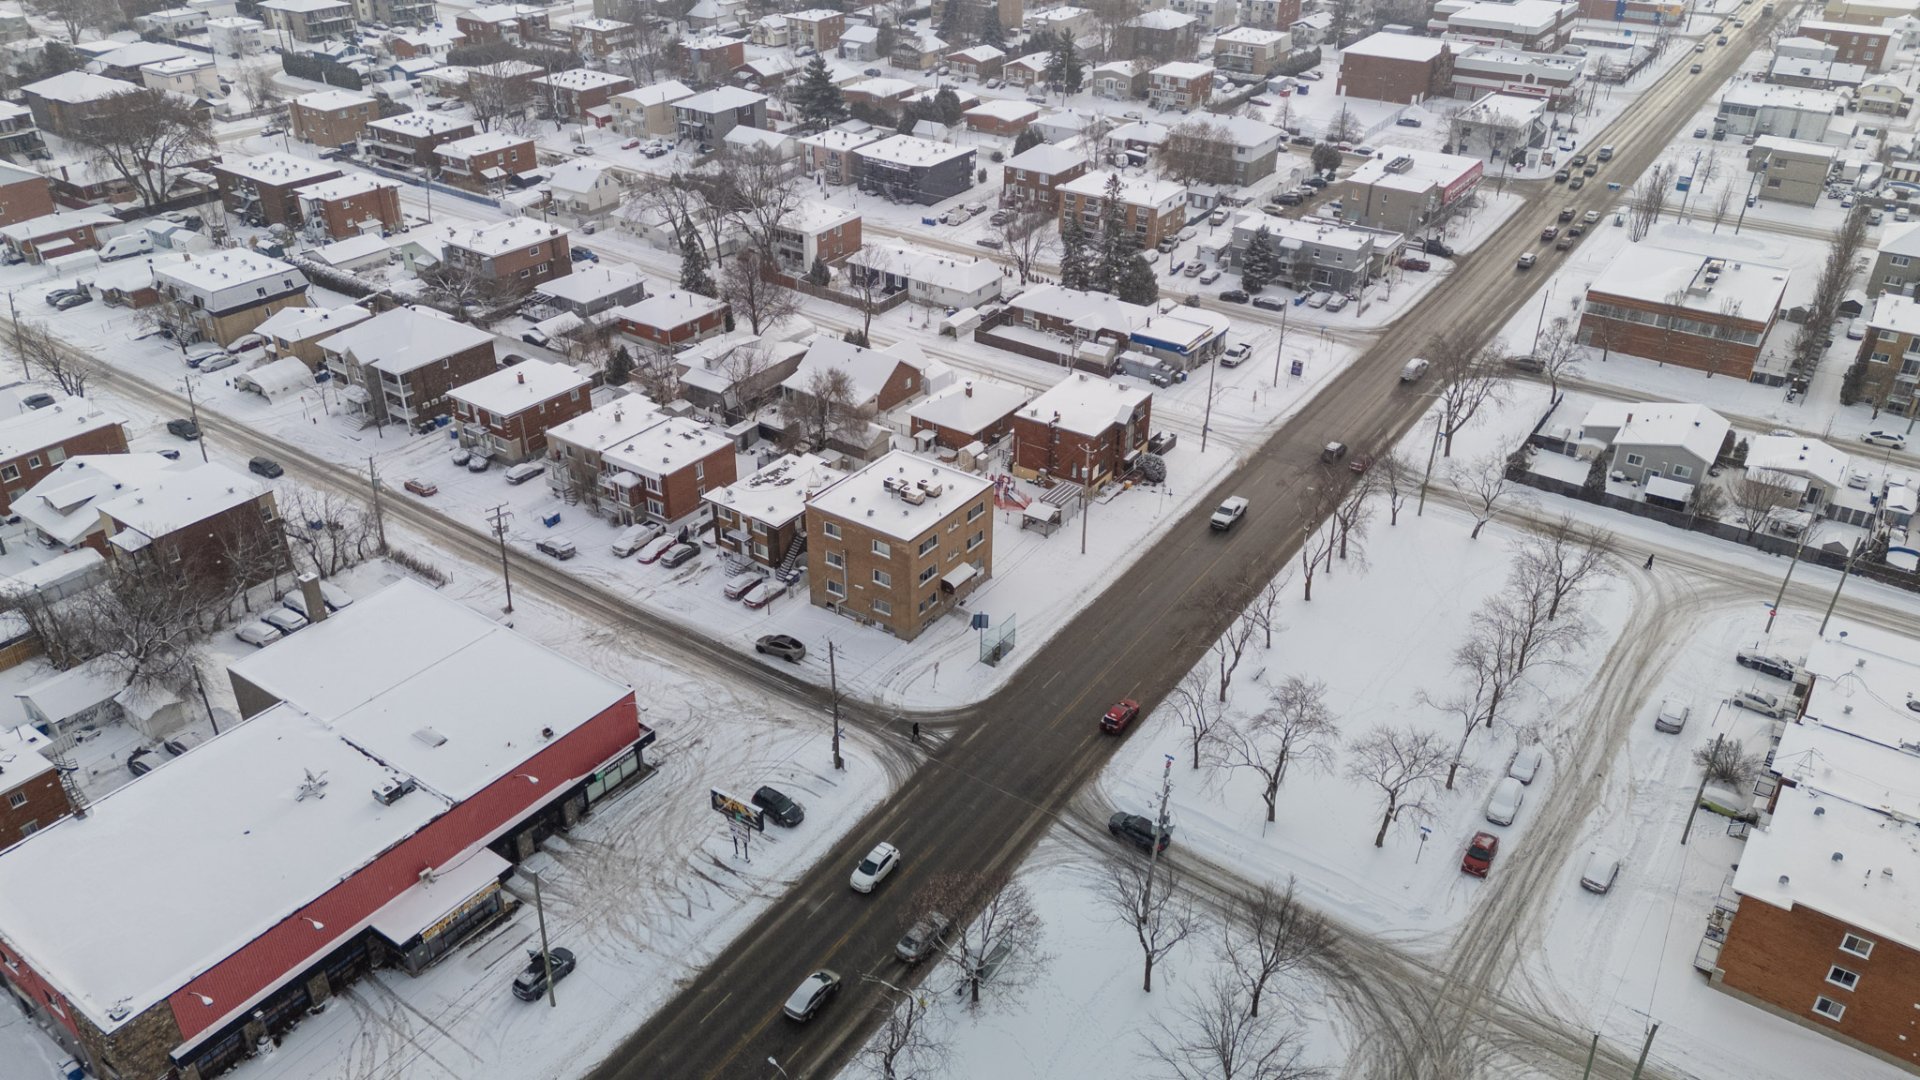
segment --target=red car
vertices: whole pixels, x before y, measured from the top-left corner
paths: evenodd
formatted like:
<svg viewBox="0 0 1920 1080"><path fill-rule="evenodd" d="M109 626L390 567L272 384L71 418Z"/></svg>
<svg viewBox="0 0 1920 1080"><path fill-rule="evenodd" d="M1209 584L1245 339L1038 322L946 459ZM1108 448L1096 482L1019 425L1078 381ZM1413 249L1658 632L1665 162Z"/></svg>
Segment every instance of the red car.
<svg viewBox="0 0 1920 1080"><path fill-rule="evenodd" d="M1463 872L1482 878L1486 877L1499 848L1499 837L1486 832L1480 832L1475 834L1467 849L1462 861L1461 868Z"/></svg>
<svg viewBox="0 0 1920 1080"><path fill-rule="evenodd" d="M1138 702L1130 699L1123 699L1112 706L1101 719L1100 728L1105 733L1121 733L1137 718L1139 712Z"/></svg>

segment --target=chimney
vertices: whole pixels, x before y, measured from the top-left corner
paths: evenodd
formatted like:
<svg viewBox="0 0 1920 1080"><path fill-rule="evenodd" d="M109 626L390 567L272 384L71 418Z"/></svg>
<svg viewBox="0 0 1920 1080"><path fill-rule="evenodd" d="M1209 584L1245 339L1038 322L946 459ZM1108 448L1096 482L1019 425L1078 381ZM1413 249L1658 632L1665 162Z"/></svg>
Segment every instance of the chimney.
<svg viewBox="0 0 1920 1080"><path fill-rule="evenodd" d="M305 573L296 580L301 591L308 620L312 623L323 621L327 616L327 609L320 588L319 578L314 573Z"/></svg>
<svg viewBox="0 0 1920 1080"><path fill-rule="evenodd" d="M525 384L524 372L516 373L517 377L517 383L523 385Z"/></svg>
<svg viewBox="0 0 1920 1080"><path fill-rule="evenodd" d="M965 395L967 398L971 398L973 394L973 389L971 381L969 379L965 384Z"/></svg>

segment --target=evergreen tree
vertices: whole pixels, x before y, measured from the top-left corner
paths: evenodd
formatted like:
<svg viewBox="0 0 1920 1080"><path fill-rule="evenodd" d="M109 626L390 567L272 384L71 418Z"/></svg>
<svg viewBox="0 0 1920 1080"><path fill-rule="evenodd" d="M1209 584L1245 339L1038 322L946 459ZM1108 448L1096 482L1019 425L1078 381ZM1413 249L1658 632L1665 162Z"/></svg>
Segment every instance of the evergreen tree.
<svg viewBox="0 0 1920 1080"><path fill-rule="evenodd" d="M1060 285L1068 289L1084 291L1092 288L1089 239L1076 214L1063 217L1060 228L1061 240L1061 251L1060 260L1061 272Z"/></svg>
<svg viewBox="0 0 1920 1080"><path fill-rule="evenodd" d="M632 358L625 346L616 346L606 362L604 372L604 383L609 386L623 386L629 381L633 368Z"/></svg>
<svg viewBox="0 0 1920 1080"><path fill-rule="evenodd" d="M1154 269L1142 253L1136 251L1123 261L1115 279L1113 291L1117 298L1125 302L1142 305L1153 305L1159 298L1159 286Z"/></svg>
<svg viewBox="0 0 1920 1080"><path fill-rule="evenodd" d="M1279 268L1268 228L1263 225L1252 237L1242 258L1241 275L1242 288L1250 294L1259 292L1277 276Z"/></svg>
<svg viewBox="0 0 1920 1080"><path fill-rule="evenodd" d="M979 31L978 36L981 44L991 45L1004 51L1006 47L1005 32L1001 26L996 12L990 9L986 13Z"/></svg>
<svg viewBox="0 0 1920 1080"><path fill-rule="evenodd" d="M1084 79L1085 65L1071 34L1063 31L1056 36L1049 50L1049 57L1044 73L1046 80L1068 94L1078 92Z"/></svg>
<svg viewBox="0 0 1920 1080"><path fill-rule="evenodd" d="M830 273L824 261L817 257L808 270L807 281L815 286L824 287L830 283Z"/></svg>
<svg viewBox="0 0 1920 1080"><path fill-rule="evenodd" d="M1021 132L1016 138L1012 150L1015 156L1035 146L1042 144L1044 140L1039 132L1030 127Z"/></svg>
<svg viewBox="0 0 1920 1080"><path fill-rule="evenodd" d="M1136 253L1137 245L1134 236L1126 224L1126 206L1123 199L1123 184L1119 173L1110 173L1103 195L1099 219L1095 264L1092 274L1094 288L1113 293L1126 270L1127 261Z"/></svg>
<svg viewBox="0 0 1920 1080"><path fill-rule="evenodd" d="M823 130L846 119L849 113L841 91L833 82L823 55L816 54L809 63L798 86L792 92L791 97L803 128L814 131Z"/></svg>
<svg viewBox="0 0 1920 1080"><path fill-rule="evenodd" d="M940 122L950 127L960 125L964 110L958 94L951 87L942 87L933 98L933 105L938 114Z"/></svg>
<svg viewBox="0 0 1920 1080"><path fill-rule="evenodd" d="M950 43L959 44L970 28L966 24L966 12L964 0L945 0L940 18L936 26L938 36Z"/></svg>
<svg viewBox="0 0 1920 1080"><path fill-rule="evenodd" d="M903 107L895 128L896 132L900 134L912 134L916 124L921 117L916 104Z"/></svg>
<svg viewBox="0 0 1920 1080"><path fill-rule="evenodd" d="M1845 372L1839 391L1839 400L1842 405L1852 405L1863 400L1862 394L1866 370L1866 361L1862 359L1857 361Z"/></svg>
<svg viewBox="0 0 1920 1080"><path fill-rule="evenodd" d="M710 273L704 250L689 220L681 231L681 257L680 288L686 291L709 297L717 297L718 290Z"/></svg>

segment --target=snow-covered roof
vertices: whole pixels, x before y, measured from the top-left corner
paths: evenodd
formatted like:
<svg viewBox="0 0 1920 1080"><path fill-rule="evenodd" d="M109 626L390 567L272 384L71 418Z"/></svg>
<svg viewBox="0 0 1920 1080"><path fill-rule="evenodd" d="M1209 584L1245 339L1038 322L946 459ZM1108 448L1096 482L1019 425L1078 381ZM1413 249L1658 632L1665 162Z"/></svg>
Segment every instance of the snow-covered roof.
<svg viewBox="0 0 1920 1080"><path fill-rule="evenodd" d="M854 209L812 200L802 200L780 222L777 229L803 235L814 235L860 219L860 212Z"/></svg>
<svg viewBox="0 0 1920 1080"><path fill-rule="evenodd" d="M974 150L950 144L934 142L906 135L895 136L859 147L856 152L863 159L908 166L931 166L954 158L973 155Z"/></svg>
<svg viewBox="0 0 1920 1080"><path fill-rule="evenodd" d="M1716 459L1729 429L1726 419L1704 406L1686 403L1630 402L1607 401L1595 404L1584 424L1590 427L1610 427L1615 429L1613 443L1641 446L1669 446L1682 448L1697 459L1710 462Z"/></svg>
<svg viewBox="0 0 1920 1080"><path fill-rule="evenodd" d="M835 128L804 136L799 141L805 145L813 146L832 151L846 151L869 144L887 136L888 133L872 129L857 131Z"/></svg>
<svg viewBox="0 0 1920 1080"><path fill-rule="evenodd" d="M14 728L0 728L0 777L0 788L17 788L36 777L52 771L53 765L43 754L50 741L33 727L25 725Z"/></svg>
<svg viewBox="0 0 1920 1080"><path fill-rule="evenodd" d="M96 57L96 62L105 67L128 69L136 69L145 65L197 55L174 45L157 42L138 41L130 43ZM198 54L204 59L204 54Z"/></svg>
<svg viewBox="0 0 1920 1080"><path fill-rule="evenodd" d="M971 62L976 64L985 63L1004 58L1006 54L1002 49L989 45L978 45L950 53L947 58L951 61Z"/></svg>
<svg viewBox="0 0 1920 1080"><path fill-rule="evenodd" d="M319 261L335 267L344 267L370 260L384 257L390 253L388 241L376 232L367 232L330 243L314 249L313 254Z"/></svg>
<svg viewBox="0 0 1920 1080"><path fill-rule="evenodd" d="M810 9L804 11L789 13L785 17L790 21L813 23L819 23L845 17L842 12L830 9Z"/></svg>
<svg viewBox="0 0 1920 1080"><path fill-rule="evenodd" d="M559 441L591 451L599 451L633 437L653 426L665 421L668 417L643 396L627 395L597 406L587 413L550 428L547 433L550 441Z"/></svg>
<svg viewBox="0 0 1920 1080"><path fill-rule="evenodd" d="M260 497L269 490L262 480L252 475L240 473L218 462L194 463L185 468L156 473L134 490L123 490L99 501L99 511L127 528L155 540Z"/></svg>
<svg viewBox="0 0 1920 1080"><path fill-rule="evenodd" d="M1212 75L1215 69L1211 64L1188 61L1174 61L1160 65L1150 70L1149 75L1164 79L1189 81Z"/></svg>
<svg viewBox="0 0 1920 1080"><path fill-rule="evenodd" d="M365 308L355 305L345 305L335 308L297 306L282 308L256 327L254 331L272 339L296 344L358 324L372 317L372 313Z"/></svg>
<svg viewBox="0 0 1920 1080"><path fill-rule="evenodd" d="M1167 7L1143 13L1124 24L1132 28L1166 30L1177 30L1192 26L1198 22L1195 16L1173 11Z"/></svg>
<svg viewBox="0 0 1920 1080"><path fill-rule="evenodd" d="M748 150L761 150L782 154L793 140L789 134L741 125L737 125L728 130L722 141L726 144Z"/></svg>
<svg viewBox="0 0 1920 1080"><path fill-rule="evenodd" d="M1889 223L1883 233L1877 249L1881 254L1910 256L1920 256L1920 220L1903 223Z"/></svg>
<svg viewBox="0 0 1920 1080"><path fill-rule="evenodd" d="M1511 0L1511 2L1480 2L1467 5L1448 17L1449 26L1455 28L1511 30L1538 33L1553 28L1567 15L1570 5L1554 0Z"/></svg>
<svg viewBox="0 0 1920 1080"><path fill-rule="evenodd" d="M1722 97L1722 106L1733 105L1742 107L1788 109L1829 114L1833 114L1844 105L1845 95L1830 91L1742 80L1735 83Z"/></svg>
<svg viewBox="0 0 1920 1080"><path fill-rule="evenodd" d="M1546 111L1548 98L1537 96L1494 92L1484 95L1458 114L1461 119L1504 127L1516 127L1530 123Z"/></svg>
<svg viewBox="0 0 1920 1080"><path fill-rule="evenodd" d="M1078 291L1051 284L1031 286L1008 303L1010 307L1061 320L1091 331L1105 330L1130 337L1132 332L1154 314L1154 309L1125 302L1105 293Z"/></svg>
<svg viewBox="0 0 1920 1080"><path fill-rule="evenodd" d="M1762 471L1779 473L1821 482L1830 492L1844 486L1851 457L1823 441L1802 436L1757 435L1749 439L1745 468L1749 475Z"/></svg>
<svg viewBox="0 0 1920 1080"><path fill-rule="evenodd" d="M869 77L845 87L845 93L856 93L883 100L897 98L922 90L921 84L909 80L886 77Z"/></svg>
<svg viewBox="0 0 1920 1080"><path fill-rule="evenodd" d="M1380 148L1378 155L1362 163L1346 178L1352 183L1385 187L1422 193L1434 187L1447 188L1470 173L1483 167L1480 159L1389 144Z"/></svg>
<svg viewBox="0 0 1920 1080"><path fill-rule="evenodd" d="M1051 176L1076 166L1084 166L1086 158L1085 152L1065 148L1055 144L1039 143L1018 154L1009 157L1004 163L1004 168L1023 170Z"/></svg>
<svg viewBox="0 0 1920 1080"><path fill-rule="evenodd" d="M129 453L71 457L12 503L12 510L33 527L64 546L73 546L89 533L102 528L99 512L101 503L126 492L139 490L142 485L159 482L166 475L189 467L185 462L173 462L157 453Z"/></svg>
<svg viewBox="0 0 1920 1080"><path fill-rule="evenodd" d="M723 86L671 102L674 108L705 114L716 114L732 112L766 100L765 95L737 87Z"/></svg>
<svg viewBox="0 0 1920 1080"><path fill-rule="evenodd" d="M638 476L663 478L721 451L731 451L732 442L724 433L708 425L684 417L671 417L603 450L603 459L610 469L624 470Z"/></svg>
<svg viewBox="0 0 1920 1080"><path fill-rule="evenodd" d="M1342 53L1347 56L1358 56L1430 63L1449 47L1449 43L1441 39L1384 32L1377 32L1345 48Z"/></svg>
<svg viewBox="0 0 1920 1080"><path fill-rule="evenodd" d="M910 417L959 432L978 433L1016 411L1028 401L1029 391L1023 387L987 379L976 379L953 385L913 405L908 411Z"/></svg>
<svg viewBox="0 0 1920 1080"><path fill-rule="evenodd" d="M292 13L310 13L330 11L334 9L346 9L350 6L344 0L264 0L256 6L263 10L282 11Z"/></svg>
<svg viewBox="0 0 1920 1080"><path fill-rule="evenodd" d="M411 112L368 122L367 129L408 137L437 135L472 127L472 121L438 112Z"/></svg>
<svg viewBox="0 0 1920 1080"><path fill-rule="evenodd" d="M1884 293L1877 299L1869 321L1869 326L1875 330L1883 330L1911 336L1920 336L1920 303L1911 298L1892 293Z"/></svg>
<svg viewBox="0 0 1920 1080"><path fill-rule="evenodd" d="M50 722L58 723L110 700L127 685L126 677L113 669L111 662L104 659L95 659L31 684L15 695L28 703L33 711Z"/></svg>
<svg viewBox="0 0 1920 1080"><path fill-rule="evenodd" d="M638 302L614 310L619 317L641 326L659 328L679 326L699 319L724 307L722 301L696 293L673 290L656 294Z"/></svg>
<svg viewBox="0 0 1920 1080"><path fill-rule="evenodd" d="M597 263L590 264L567 275L541 283L536 290L537 295L576 304L587 304L604 297L616 294L644 281L643 276L638 268L630 264Z"/></svg>
<svg viewBox="0 0 1920 1080"><path fill-rule="evenodd" d="M1265 29L1242 25L1216 35L1215 41L1258 46L1268 46L1283 43L1290 37L1285 31Z"/></svg>
<svg viewBox="0 0 1920 1080"><path fill-rule="evenodd" d="M499 416L511 416L523 410L539 406L550 399L587 388L590 382L571 366L534 358L449 390L448 395L457 401Z"/></svg>
<svg viewBox="0 0 1920 1080"><path fill-rule="evenodd" d="M999 120L1005 122L1029 121L1040 114L1042 110L1039 106L1025 101L1013 99L991 99L965 111L964 116Z"/></svg>
<svg viewBox="0 0 1920 1080"><path fill-rule="evenodd" d="M1003 272L999 264L989 259L956 255L885 243L873 243L865 246L849 258L850 263L906 278L930 287L968 293L1003 282Z"/></svg>
<svg viewBox="0 0 1920 1080"><path fill-rule="evenodd" d="M54 446L78 435L123 424L126 419L120 414L84 398L63 398L52 405L0 419L0 461L9 461L23 455Z"/></svg>
<svg viewBox="0 0 1920 1080"><path fill-rule="evenodd" d="M341 175L341 170L332 164L282 153L271 153L252 157L227 157L214 166L217 170L260 183L278 186L289 186Z"/></svg>
<svg viewBox="0 0 1920 1080"><path fill-rule="evenodd" d="M278 403L284 396L301 393L315 386L314 373L303 360L295 356L285 356L262 365L249 369L233 377L236 388L255 390L272 403Z"/></svg>
<svg viewBox="0 0 1920 1080"><path fill-rule="evenodd" d="M397 181L367 173L353 172L305 186L297 194L302 201L330 202L361 195L384 188L397 188L401 185Z"/></svg>
<svg viewBox="0 0 1920 1080"><path fill-rule="evenodd" d="M1749 833L1732 882L1735 890L1749 901L1760 901L1788 911L1801 905L1861 930L1874 939L1892 942L1910 949L1920 946L1920 874L1915 873L1914 853L1920 846L1920 825L1910 817L1888 815L1803 786L1782 787L1768 824Z"/></svg>
<svg viewBox="0 0 1920 1080"><path fill-rule="evenodd" d="M447 241L450 245L472 251L485 256L496 256L518 248L529 247L568 235L568 229L523 217L510 219L487 226L450 232Z"/></svg>
<svg viewBox="0 0 1920 1080"><path fill-rule="evenodd" d="M785 454L749 476L703 496L704 500L776 529L802 516L808 499L847 476L845 472L830 466L818 456L809 454Z"/></svg>
<svg viewBox="0 0 1920 1080"><path fill-rule="evenodd" d="M1741 255L1720 255L1667 249L1646 243L1626 245L1594 280L1588 294L1601 293L1658 305L1673 305L1727 319L1724 308L1733 307L1732 318L1763 324L1771 321L1787 285L1790 273L1786 268L1753 262Z"/></svg>
<svg viewBox="0 0 1920 1080"><path fill-rule="evenodd" d="M139 70L161 77L173 76L192 73L216 67L211 57L193 56L183 56L141 65Z"/></svg>
<svg viewBox="0 0 1920 1080"><path fill-rule="evenodd" d="M1821 79L1830 84L1857 85L1865 82L1870 72L1865 65L1810 59L1792 56L1776 56L1770 66L1770 74L1777 76L1813 78Z"/></svg>
<svg viewBox="0 0 1920 1080"><path fill-rule="evenodd" d="M1799 33L1804 37L1809 30L1850 36L1857 35L1867 35L1877 37L1891 36L1891 31L1885 27L1861 23L1840 22L1817 20L1808 20L1799 24Z"/></svg>
<svg viewBox="0 0 1920 1080"><path fill-rule="evenodd" d="M358 363L389 374L401 375L475 346L492 343L492 335L471 325L457 322L433 310L414 306L393 308L357 325L340 331L320 344L326 353L346 355Z"/></svg>
<svg viewBox="0 0 1920 1080"><path fill-rule="evenodd" d="M156 269L156 279L174 284L184 289L212 294L248 286L269 278L279 278L305 284L304 274L289 264L256 251L240 248L231 248L201 257L192 258L164 268ZM272 287L269 292L277 292L279 287Z"/></svg>
<svg viewBox="0 0 1920 1080"><path fill-rule="evenodd" d="M829 334L816 334L799 366L781 385L790 391L809 394L813 379L829 371L840 371L846 375L849 399L863 404L876 398L899 367L904 364L917 370L925 366L925 358L907 342L898 342L884 349L864 348Z"/></svg>
<svg viewBox="0 0 1920 1080"><path fill-rule="evenodd" d="M589 16L572 19L567 25L574 29L593 32L611 33L632 28L633 24L610 19Z"/></svg>
<svg viewBox="0 0 1920 1080"><path fill-rule="evenodd" d="M1126 175L1095 169L1059 186L1061 192L1081 195L1093 199L1105 199L1111 177L1120 176L1119 198L1125 203L1164 210L1185 203L1185 190L1180 184L1143 175Z"/></svg>
<svg viewBox="0 0 1920 1080"><path fill-rule="evenodd" d="M479 155L492 153L523 145L529 148L528 165L532 166L531 140L524 137L508 134L502 130L481 133L442 143L434 148L434 155L452 160L467 160Z"/></svg>
<svg viewBox="0 0 1920 1080"><path fill-rule="evenodd" d="M628 100L643 108L675 102L695 95L694 91L677 80L668 80L616 94L615 99Z"/></svg>
<svg viewBox="0 0 1920 1080"><path fill-rule="evenodd" d="M841 36L842 42L850 42L854 44L871 44L877 42L879 34L878 27L861 25L848 27Z"/></svg>
<svg viewBox="0 0 1920 1080"><path fill-rule="evenodd" d="M1834 145L1773 135L1761 135L1756 140L1755 145L1762 149L1778 153L1795 155L1830 162L1838 155L1840 148Z"/></svg>
<svg viewBox="0 0 1920 1080"><path fill-rule="evenodd" d="M587 68L576 68L535 79L536 84L560 89L587 90L605 87L630 81L626 76Z"/></svg>
<svg viewBox="0 0 1920 1080"><path fill-rule="evenodd" d="M21 87L24 93L48 100L71 104L77 104L103 100L119 94L133 92L141 88L130 83L87 72L70 71Z"/></svg>
<svg viewBox="0 0 1920 1080"><path fill-rule="evenodd" d="M896 449L809 500L809 505L835 517L856 522L859 526L898 540L915 540L953 512L981 500L992 489L992 482L980 475L967 473ZM907 487L925 494L917 504L894 493ZM993 503L988 498L985 505L990 514Z"/></svg>
<svg viewBox="0 0 1920 1080"><path fill-rule="evenodd" d="M1140 405L1152 399L1151 390L1145 387L1093 376L1079 371L1028 402L1017 415L1044 424L1052 423L1063 430L1082 435L1101 435L1117 424L1125 425Z"/></svg>

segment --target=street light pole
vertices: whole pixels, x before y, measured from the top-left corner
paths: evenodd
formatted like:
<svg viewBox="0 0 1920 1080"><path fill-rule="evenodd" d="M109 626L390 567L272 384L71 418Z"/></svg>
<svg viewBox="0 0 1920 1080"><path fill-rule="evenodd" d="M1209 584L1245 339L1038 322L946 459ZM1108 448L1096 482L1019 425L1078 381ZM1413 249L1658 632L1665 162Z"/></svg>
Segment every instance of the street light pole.
<svg viewBox="0 0 1920 1080"><path fill-rule="evenodd" d="M1424 506L1427 490L1433 469L1440 439L1441 421L1440 414L1436 414L1435 421L1434 437L1430 446L1430 453L1425 473L1420 489L1416 513L1416 517L1423 516Z"/></svg>

